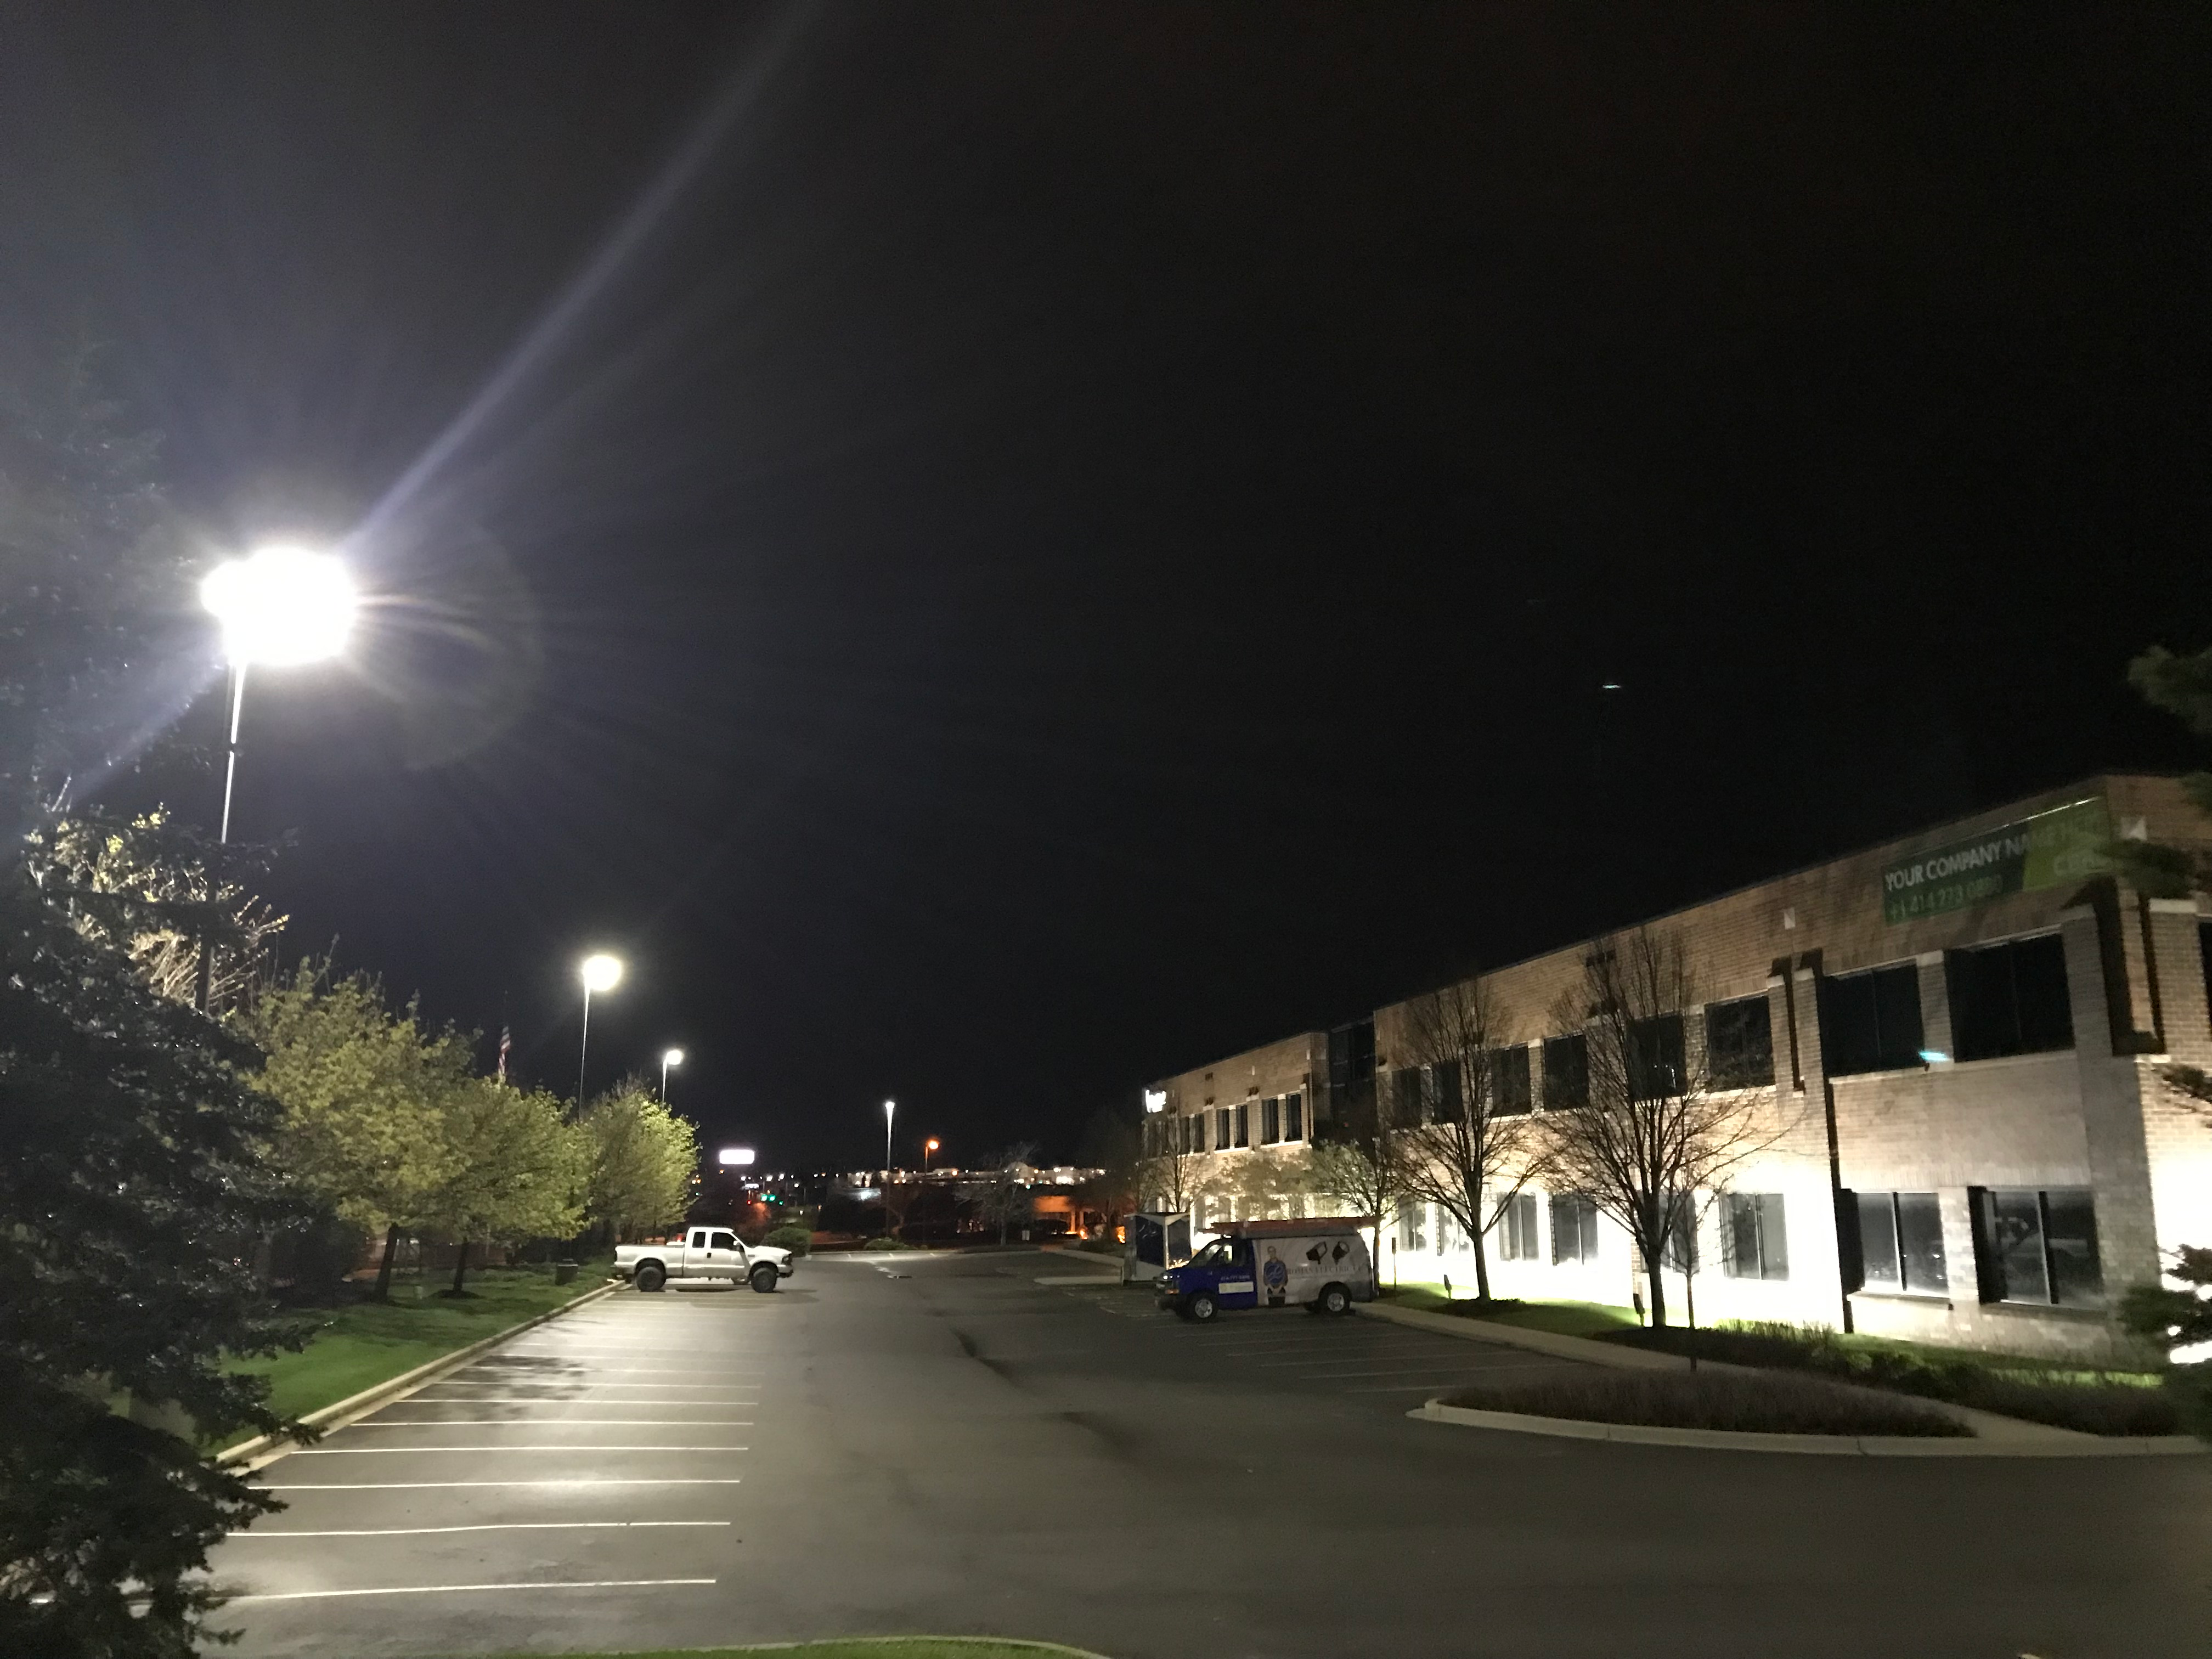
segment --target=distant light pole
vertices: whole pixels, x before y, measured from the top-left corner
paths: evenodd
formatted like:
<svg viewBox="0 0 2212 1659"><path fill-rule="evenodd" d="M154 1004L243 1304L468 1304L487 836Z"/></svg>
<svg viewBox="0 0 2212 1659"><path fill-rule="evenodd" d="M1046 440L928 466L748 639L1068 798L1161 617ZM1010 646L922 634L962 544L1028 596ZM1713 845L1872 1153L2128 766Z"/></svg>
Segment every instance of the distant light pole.
<svg viewBox="0 0 2212 1659"><path fill-rule="evenodd" d="M934 1138L927 1139L924 1144L924 1174L928 1173L932 1154L941 1146L939 1140Z"/></svg>
<svg viewBox="0 0 2212 1659"><path fill-rule="evenodd" d="M583 959L578 969L583 989L582 1036L580 1048L579 1082L576 1100L579 1113L584 1105L588 1050L588 1022L592 993L609 991L620 982L624 969L620 959L607 953L596 953Z"/></svg>
<svg viewBox="0 0 2212 1659"><path fill-rule="evenodd" d="M661 1059L660 1099L665 1107L668 1097L668 1074L671 1067L680 1067L685 1058L685 1051L680 1048L670 1048L665 1051Z"/></svg>
<svg viewBox="0 0 2212 1659"><path fill-rule="evenodd" d="M885 1146L884 1172L887 1185L891 1168L892 1127L896 1107L895 1100L886 1099L884 1103L885 1123Z"/></svg>
<svg viewBox="0 0 2212 1659"><path fill-rule="evenodd" d="M217 566L203 579L199 592L203 607L220 623L228 671L230 709L218 845L227 845L234 799L244 693L248 665L285 666L309 664L339 654L346 643L359 605L356 592L343 564L332 555L291 546L270 546ZM212 970L210 950L202 943L195 1003L204 1012L210 997Z"/></svg>

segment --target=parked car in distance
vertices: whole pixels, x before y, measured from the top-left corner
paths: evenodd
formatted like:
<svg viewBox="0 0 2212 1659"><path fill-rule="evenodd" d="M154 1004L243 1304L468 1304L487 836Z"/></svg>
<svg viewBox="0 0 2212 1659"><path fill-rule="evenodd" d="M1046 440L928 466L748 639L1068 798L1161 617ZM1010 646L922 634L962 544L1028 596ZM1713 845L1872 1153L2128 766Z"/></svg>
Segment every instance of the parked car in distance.
<svg viewBox="0 0 2212 1659"><path fill-rule="evenodd" d="M729 1228L691 1227L665 1243L617 1246L613 1270L616 1277L631 1280L641 1292L658 1292L672 1279L719 1279L748 1283L756 1292L770 1293L794 1270L791 1251L765 1245L748 1246Z"/></svg>
<svg viewBox="0 0 2212 1659"><path fill-rule="evenodd" d="M1317 1313L1349 1314L1355 1302L1373 1299L1375 1280L1362 1229L1369 1224L1363 1217L1307 1220L1263 1220L1223 1223L1220 1235L1197 1252L1188 1262L1160 1273L1157 1280L1158 1305L1188 1321L1206 1323L1224 1310L1298 1305Z"/></svg>

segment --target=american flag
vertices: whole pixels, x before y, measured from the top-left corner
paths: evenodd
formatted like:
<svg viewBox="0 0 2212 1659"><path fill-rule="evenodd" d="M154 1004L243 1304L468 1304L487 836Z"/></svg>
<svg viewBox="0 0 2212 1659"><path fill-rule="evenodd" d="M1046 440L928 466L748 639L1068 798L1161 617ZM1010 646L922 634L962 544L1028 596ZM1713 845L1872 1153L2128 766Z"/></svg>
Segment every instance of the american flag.
<svg viewBox="0 0 2212 1659"><path fill-rule="evenodd" d="M503 1024L497 1052L496 1077L499 1083L505 1084L507 1077L507 1062L512 1042L510 1028Z"/></svg>

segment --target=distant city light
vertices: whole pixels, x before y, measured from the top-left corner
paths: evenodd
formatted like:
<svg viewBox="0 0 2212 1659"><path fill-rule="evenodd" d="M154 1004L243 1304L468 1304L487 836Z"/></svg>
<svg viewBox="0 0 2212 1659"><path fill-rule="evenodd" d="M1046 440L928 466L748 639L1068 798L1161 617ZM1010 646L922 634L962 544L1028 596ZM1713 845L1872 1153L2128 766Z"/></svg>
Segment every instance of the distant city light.
<svg viewBox="0 0 2212 1659"><path fill-rule="evenodd" d="M723 1147L718 1152L718 1163L724 1167L749 1167L755 1162L756 1155L755 1149L749 1147Z"/></svg>

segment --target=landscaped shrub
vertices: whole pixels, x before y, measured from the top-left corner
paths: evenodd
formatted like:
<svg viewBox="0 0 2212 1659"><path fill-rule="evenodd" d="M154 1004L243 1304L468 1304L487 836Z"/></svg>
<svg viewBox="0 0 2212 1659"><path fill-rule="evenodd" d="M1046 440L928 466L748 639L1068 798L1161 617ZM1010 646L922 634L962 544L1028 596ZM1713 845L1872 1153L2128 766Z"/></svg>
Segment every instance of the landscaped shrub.
<svg viewBox="0 0 2212 1659"><path fill-rule="evenodd" d="M787 1249L796 1256L805 1256L810 1251L811 1242L811 1231L801 1225L787 1224L775 1227L767 1233L762 1242L766 1246Z"/></svg>
<svg viewBox="0 0 2212 1659"><path fill-rule="evenodd" d="M912 1248L902 1241L887 1236L878 1236L866 1241L860 1247L861 1250L871 1252L890 1251L902 1251Z"/></svg>
<svg viewBox="0 0 2212 1659"><path fill-rule="evenodd" d="M1466 1389L1444 1398L1444 1403L1469 1408L1615 1424L1753 1432L1958 1437L1972 1432L1947 1416L1904 1401L1789 1373L1752 1376L1729 1372L1590 1370Z"/></svg>
<svg viewBox="0 0 2212 1659"><path fill-rule="evenodd" d="M2014 1369L1966 1360L1939 1360L1848 1346L1829 1329L1771 1323L1746 1324L1689 1331L1680 1328L1631 1328L1602 1334L1601 1340L1727 1363L1783 1370L1812 1371L1867 1387L1932 1399L2079 1431L2107 1436L2157 1436L2185 1432L2182 1400L2177 1393L2102 1371L2070 1372L2026 1364Z"/></svg>

